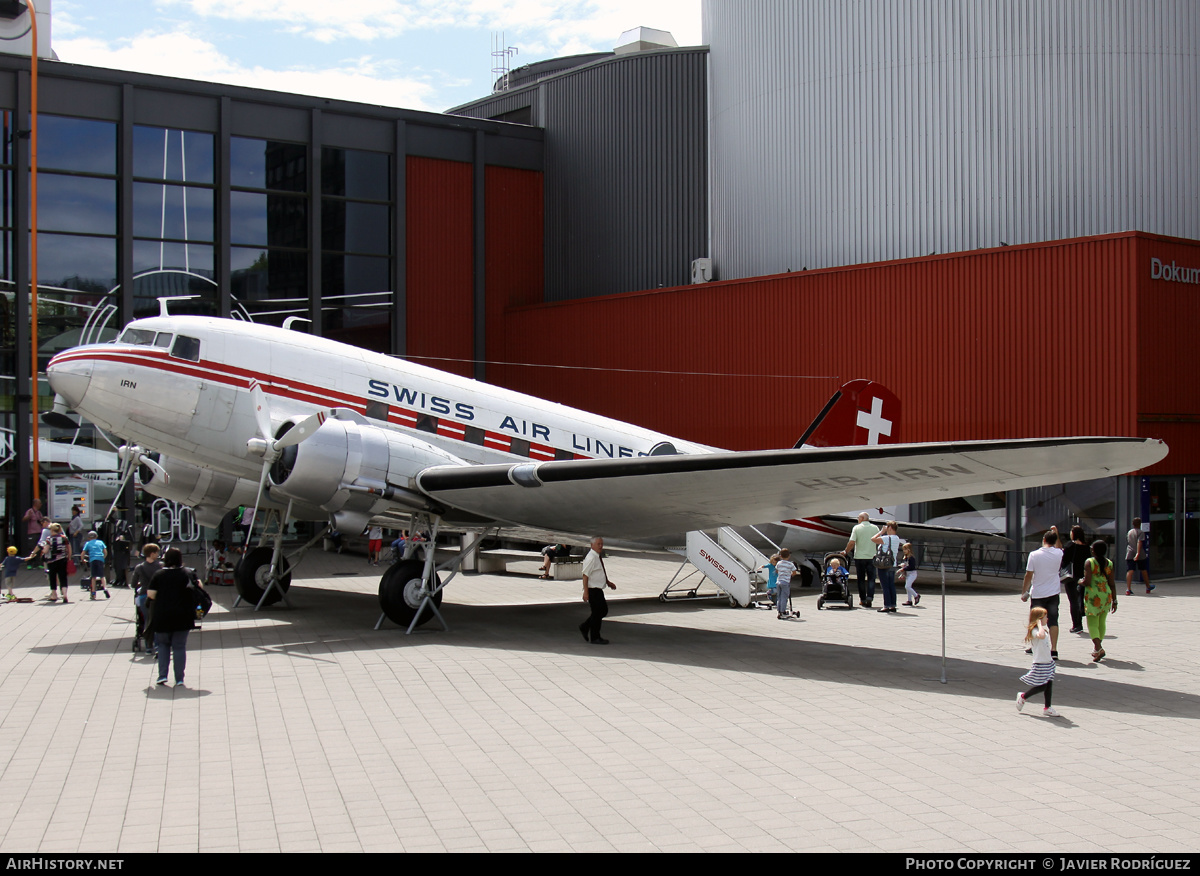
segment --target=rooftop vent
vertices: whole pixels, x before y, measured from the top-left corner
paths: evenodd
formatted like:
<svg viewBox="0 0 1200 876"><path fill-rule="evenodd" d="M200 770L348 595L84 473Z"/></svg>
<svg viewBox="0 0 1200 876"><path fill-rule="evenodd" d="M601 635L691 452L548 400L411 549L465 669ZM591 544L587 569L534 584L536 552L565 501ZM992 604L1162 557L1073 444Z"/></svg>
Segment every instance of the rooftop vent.
<svg viewBox="0 0 1200 876"><path fill-rule="evenodd" d="M622 34L615 48L616 54L622 54L678 47L677 43L670 32L644 27L637 27Z"/></svg>
<svg viewBox="0 0 1200 876"><path fill-rule="evenodd" d="M20 0L0 0L0 53L20 55L28 59L32 46L32 29L28 6ZM37 5L38 45L38 57L58 60L51 48L51 0L41 0Z"/></svg>

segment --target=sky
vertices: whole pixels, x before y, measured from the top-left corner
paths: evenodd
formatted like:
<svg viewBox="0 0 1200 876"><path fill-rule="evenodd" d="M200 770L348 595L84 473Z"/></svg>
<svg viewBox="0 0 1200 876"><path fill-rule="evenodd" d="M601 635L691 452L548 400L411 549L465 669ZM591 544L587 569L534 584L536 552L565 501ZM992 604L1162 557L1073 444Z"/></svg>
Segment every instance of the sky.
<svg viewBox="0 0 1200 876"><path fill-rule="evenodd" d="M517 50L511 61L512 68L551 57L612 49L623 31L642 26L670 31L680 46L701 44L700 0L431 0L52 0L52 47L60 61L398 107L439 112L491 93L493 39Z"/></svg>

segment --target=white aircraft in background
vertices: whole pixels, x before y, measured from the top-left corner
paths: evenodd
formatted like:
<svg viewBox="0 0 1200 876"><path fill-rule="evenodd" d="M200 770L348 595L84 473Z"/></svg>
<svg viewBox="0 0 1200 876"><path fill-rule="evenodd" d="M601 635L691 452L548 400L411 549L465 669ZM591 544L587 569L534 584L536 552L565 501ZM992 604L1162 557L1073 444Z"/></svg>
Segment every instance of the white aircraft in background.
<svg viewBox="0 0 1200 876"><path fill-rule="evenodd" d="M39 439L38 452L40 464L64 467L70 470L70 476L91 481L93 485L93 501L98 508L100 503L112 501L120 485L120 463L116 452L86 446Z"/></svg>
<svg viewBox="0 0 1200 876"><path fill-rule="evenodd" d="M57 354L46 369L50 385L70 408L130 443L126 463L144 462L151 472L143 482L148 492L192 506L199 521L212 526L237 505L282 509L289 519L318 521L355 534L371 523L396 528L430 527L482 535L497 531L520 538L585 543L594 534L628 545L680 544L686 532L772 520L800 520L855 505L868 508L1115 475L1152 465L1168 453L1161 440L1103 437L835 447L728 452L300 332L218 318L168 315L165 300L159 316L131 322L114 343L83 346ZM437 611L442 592L430 548L423 563L408 556L385 572L380 582L380 604L388 618L411 629ZM282 597L291 576L277 540L246 554L235 578L242 597L265 605Z"/></svg>

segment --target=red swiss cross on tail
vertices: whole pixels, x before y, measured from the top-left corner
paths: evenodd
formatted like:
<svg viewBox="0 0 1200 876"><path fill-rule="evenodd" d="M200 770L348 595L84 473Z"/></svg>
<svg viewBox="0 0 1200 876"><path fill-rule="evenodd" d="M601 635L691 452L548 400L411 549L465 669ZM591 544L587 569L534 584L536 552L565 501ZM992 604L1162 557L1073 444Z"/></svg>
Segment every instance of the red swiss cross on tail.
<svg viewBox="0 0 1200 876"><path fill-rule="evenodd" d="M900 443L900 401L885 385L861 379L844 384L834 395L795 446L825 447L873 445Z"/></svg>

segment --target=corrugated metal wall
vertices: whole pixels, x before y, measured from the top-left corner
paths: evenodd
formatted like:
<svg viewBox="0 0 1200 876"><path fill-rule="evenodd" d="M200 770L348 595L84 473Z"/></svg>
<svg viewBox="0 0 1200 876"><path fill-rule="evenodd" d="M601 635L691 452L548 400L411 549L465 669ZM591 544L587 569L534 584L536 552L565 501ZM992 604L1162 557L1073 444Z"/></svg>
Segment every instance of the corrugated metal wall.
<svg viewBox="0 0 1200 876"><path fill-rule="evenodd" d="M546 300L561 300L677 285L689 282L691 260L707 256L707 48L701 47L623 55L553 76L533 87L490 97L453 111L460 114L487 117L532 105L534 122L545 129Z"/></svg>
<svg viewBox="0 0 1200 876"><path fill-rule="evenodd" d="M527 108L531 110L531 125L540 126L538 114L538 91L536 85L496 93L467 105L448 110L448 114L480 119L497 119L506 114Z"/></svg>
<svg viewBox="0 0 1200 876"><path fill-rule="evenodd" d="M1136 230L1200 239L1200 166L1195 158L1200 138L1200 3L1190 0L865 0L843 3L809 0L703 0L704 34L710 49L713 256L721 279L1049 240Z"/></svg>
<svg viewBox="0 0 1200 876"><path fill-rule="evenodd" d="M543 212L543 176L538 172L488 166L485 172L486 198L486 220L485 267L487 291L486 310L486 358L494 363L510 360L505 321L505 309L510 306L536 304L543 300L544 283ZM490 382L501 382L508 377L501 366L488 364L486 373ZM526 352L517 346L512 352L518 359Z"/></svg>
<svg viewBox="0 0 1200 876"><path fill-rule="evenodd" d="M707 255L706 52L700 49L627 55L543 82L546 177L547 300L558 300L676 285L690 281L690 260Z"/></svg>
<svg viewBox="0 0 1200 876"><path fill-rule="evenodd" d="M407 204L406 235L407 259L407 356L440 369L467 376L473 376L473 260L473 166L469 163L407 156ZM423 355L464 360L460 362L422 360Z"/></svg>
<svg viewBox="0 0 1200 876"><path fill-rule="evenodd" d="M1195 379L1195 352L1200 334L1200 245L1171 239L1142 237L1138 241L1136 260L1133 268L1139 293L1139 303L1134 316L1140 351L1137 374L1138 406L1138 434L1165 439L1171 447L1171 456L1149 471L1154 474L1177 473L1195 473L1200 455L1200 380ZM1113 322L1113 332L1126 330L1129 324Z"/></svg>
<svg viewBox="0 0 1200 876"><path fill-rule="evenodd" d="M510 309L503 325L510 351L524 350L527 362L574 368L514 369L503 374L505 385L693 440L735 449L791 446L837 386L856 377L885 383L902 399L904 441L930 441L1102 434L1157 435L1148 423L1139 423L1139 357L1158 370L1184 347L1163 348L1154 333L1138 335L1137 263L1148 236L1129 234L762 278ZM1166 309L1181 339L1200 335L1200 307ZM1160 467L1181 472L1195 468L1193 459L1174 451ZM1192 263L1200 263L1200 246L1190 246ZM1189 397L1182 402L1195 414L1198 401Z"/></svg>

